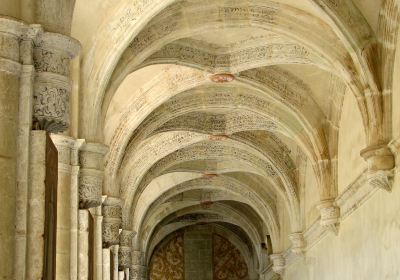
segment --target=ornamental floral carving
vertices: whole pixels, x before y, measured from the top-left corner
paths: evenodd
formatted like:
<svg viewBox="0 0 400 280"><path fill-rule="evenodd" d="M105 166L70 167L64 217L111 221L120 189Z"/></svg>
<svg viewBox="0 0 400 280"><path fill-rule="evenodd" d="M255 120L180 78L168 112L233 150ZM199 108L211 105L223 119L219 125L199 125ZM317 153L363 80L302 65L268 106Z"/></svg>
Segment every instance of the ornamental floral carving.
<svg viewBox="0 0 400 280"><path fill-rule="evenodd" d="M55 133L61 132L67 129L69 125L69 89L49 83L45 84L36 84L33 99L33 122L35 128L44 130Z"/></svg>

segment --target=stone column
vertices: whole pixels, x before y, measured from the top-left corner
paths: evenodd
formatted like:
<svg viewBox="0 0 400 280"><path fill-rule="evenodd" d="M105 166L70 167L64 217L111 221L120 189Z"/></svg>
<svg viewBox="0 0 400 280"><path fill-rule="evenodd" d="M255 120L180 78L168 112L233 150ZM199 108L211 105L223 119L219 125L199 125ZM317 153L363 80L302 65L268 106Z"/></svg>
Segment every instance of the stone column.
<svg viewBox="0 0 400 280"><path fill-rule="evenodd" d="M78 174L73 174L73 168L76 163L76 159L79 148L83 143L83 140L76 140L67 136L53 134L51 137L58 150L58 187L57 216L57 234L56 277L61 280L66 279L70 279L77 276L76 273L75 263L77 260L75 245L77 247L75 235L77 231L77 210L78 208L76 187L76 180L72 179Z"/></svg>
<svg viewBox="0 0 400 280"><path fill-rule="evenodd" d="M103 247L109 247L113 245L119 245L119 231L121 227L122 217L121 201L119 198L107 197L103 204L102 213L104 218L103 223Z"/></svg>
<svg viewBox="0 0 400 280"><path fill-rule="evenodd" d="M96 143L87 143L82 146L79 155L79 162L81 167L80 171L79 180L79 207L83 209L100 206L102 202L102 192L104 173L104 159L105 155L108 151L108 149L105 145Z"/></svg>
<svg viewBox="0 0 400 280"><path fill-rule="evenodd" d="M133 231L126 230L122 230L120 234L120 238L119 257L119 269L122 270L129 269L132 265L132 253L131 255L132 249L132 241L135 234Z"/></svg>
<svg viewBox="0 0 400 280"><path fill-rule="evenodd" d="M362 156L367 163L368 168L367 177L368 182L374 187L382 189L387 191L391 191L392 185L392 180L394 175L393 170L395 166L395 159L393 154L388 145L384 144L385 145L378 145L369 147L361 151L360 155Z"/></svg>
<svg viewBox="0 0 400 280"><path fill-rule="evenodd" d="M15 233L15 220L17 199L16 190L17 186L16 182L17 178L16 174L17 148L18 115L18 111L20 92L20 85L19 78L21 73L20 54L20 46L19 42L21 37L23 24L19 22L9 19L0 17L0 122L0 129L1 133L0 140L0 196L2 199L0 206L0 238L2 241L0 248L0 256L5 256L0 263L0 279L13 279L14 275ZM26 218L25 223L17 228L17 236L25 239L26 229Z"/></svg>
<svg viewBox="0 0 400 280"><path fill-rule="evenodd" d="M119 245L114 245L110 247L112 255L113 263L113 268L111 272L112 276L113 274L112 278L113 280L117 280L119 278L118 261L118 255Z"/></svg>
<svg viewBox="0 0 400 280"><path fill-rule="evenodd" d="M94 261L93 259L94 267L94 279L97 280L102 280L102 272L103 268L102 267L103 263L102 258L103 253L102 238L102 225L103 221L102 210L102 206L99 206L95 208L94 215L94 248L93 247L94 253Z"/></svg>
<svg viewBox="0 0 400 280"><path fill-rule="evenodd" d="M320 212L320 225L330 231L337 235L338 233L338 229L340 222L340 208L335 205L335 201L333 199L331 200L326 200L321 202L318 206L318 208Z"/></svg>
<svg viewBox="0 0 400 280"><path fill-rule="evenodd" d="M103 280L110 280L111 278L110 261L110 249L108 248L104 248L103 251L103 257L102 255L103 264L102 268L103 270L102 272Z"/></svg>
<svg viewBox="0 0 400 280"><path fill-rule="evenodd" d="M125 275L124 271L119 271L119 275L118 280L124 280L125 279Z"/></svg>
<svg viewBox="0 0 400 280"><path fill-rule="evenodd" d="M79 210L79 249L78 276L78 280L85 280L89 279L89 210Z"/></svg>

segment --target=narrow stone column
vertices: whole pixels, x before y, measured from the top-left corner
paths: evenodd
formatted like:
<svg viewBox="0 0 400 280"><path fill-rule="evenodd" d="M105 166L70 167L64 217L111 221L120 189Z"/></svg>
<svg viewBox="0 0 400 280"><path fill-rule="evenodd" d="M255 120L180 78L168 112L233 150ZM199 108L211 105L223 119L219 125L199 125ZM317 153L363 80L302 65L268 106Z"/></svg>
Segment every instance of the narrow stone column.
<svg viewBox="0 0 400 280"><path fill-rule="evenodd" d="M113 270L111 272L113 276L113 280L117 279L119 278L118 261L118 255L119 245L114 245L110 247L112 253L113 265Z"/></svg>
<svg viewBox="0 0 400 280"><path fill-rule="evenodd" d="M108 248L104 248L103 251L103 257L102 255L103 264L102 268L103 270L102 272L103 280L110 280L111 278L110 261L110 249Z"/></svg>
<svg viewBox="0 0 400 280"><path fill-rule="evenodd" d="M102 209L102 213L104 218L103 223L103 247L109 247L113 245L119 245L119 231L121 227L122 217L121 201L119 198L107 197L103 205Z"/></svg>
<svg viewBox="0 0 400 280"><path fill-rule="evenodd" d="M125 275L124 271L119 271L119 275L118 280L124 280L125 279Z"/></svg>
<svg viewBox="0 0 400 280"><path fill-rule="evenodd" d="M62 135L52 135L51 137L58 150L58 197L60 198L57 202L57 234L56 277L61 280L66 279L72 279L72 272L76 278L75 268L73 264L74 260L71 255L73 251L76 259L75 249L72 245L75 241L75 237L77 216L75 217L78 206L76 195L76 186L73 181L73 176L77 176L72 174L73 162L79 148L83 144L83 140L76 140L70 137Z"/></svg>
<svg viewBox="0 0 400 280"><path fill-rule="evenodd" d="M81 168L79 178L79 207L83 209L100 206L102 202L102 192L104 172L104 159L105 155L108 151L108 149L105 145L96 143L85 143L82 147L79 154L79 161Z"/></svg>
<svg viewBox="0 0 400 280"><path fill-rule="evenodd" d="M103 207L99 206L95 208L94 215L94 249L93 247L94 253L94 279L97 280L102 280L102 272L103 268L102 267L103 263L102 258L103 253L102 248L103 250L102 241L102 222L103 224L102 208Z"/></svg>
<svg viewBox="0 0 400 280"><path fill-rule="evenodd" d="M89 279L89 210L79 210L79 251L78 274L78 280L85 280Z"/></svg>
<svg viewBox="0 0 400 280"><path fill-rule="evenodd" d="M15 222L16 208L18 204L16 192L17 185L16 182L17 178L16 174L17 148L18 111L20 92L20 84L19 79L21 71L20 56L20 47L19 43L22 32L23 23L9 19L0 17L0 123L0 129L1 133L0 140L0 196L2 199L0 206L0 237L2 244L0 247L0 256L5 256L0 263L0 279L14 279L14 270L15 238L21 237L25 241L26 227L26 218L25 223L18 226L15 233Z"/></svg>
<svg viewBox="0 0 400 280"><path fill-rule="evenodd" d="M132 253L131 255L132 249L132 241L135 234L133 231L126 230L122 230L120 234L120 238L119 257L119 269L122 270L129 269L132 265Z"/></svg>

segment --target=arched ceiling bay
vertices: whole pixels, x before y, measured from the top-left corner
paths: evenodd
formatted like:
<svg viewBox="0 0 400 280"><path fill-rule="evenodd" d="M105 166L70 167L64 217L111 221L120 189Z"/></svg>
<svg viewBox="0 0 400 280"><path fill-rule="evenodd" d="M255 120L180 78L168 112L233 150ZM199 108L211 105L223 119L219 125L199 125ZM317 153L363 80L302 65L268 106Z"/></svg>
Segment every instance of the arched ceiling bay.
<svg viewBox="0 0 400 280"><path fill-rule="evenodd" d="M301 173L307 164L311 165L321 201L333 199L337 193L336 178L338 126L344 92L356 95L366 131L379 119L379 102L370 103L369 96L380 96L380 80L375 71L376 64L371 54L376 45L375 33L378 29L378 8L369 1L293 0L262 1L258 0L209 0L201 1L147 0L89 1L77 0L73 31L83 44L82 106L87 109L82 112L82 133L87 140L104 142L110 149L106 159L104 191L122 199L123 226L137 232L136 248L150 254L160 241L174 230L200 222L230 224L241 229L251 241L259 262L263 264L261 244L271 238L274 252L283 251L286 237L281 234L287 225L294 234L305 229L301 213ZM90 3L94 19L86 17Z"/></svg>

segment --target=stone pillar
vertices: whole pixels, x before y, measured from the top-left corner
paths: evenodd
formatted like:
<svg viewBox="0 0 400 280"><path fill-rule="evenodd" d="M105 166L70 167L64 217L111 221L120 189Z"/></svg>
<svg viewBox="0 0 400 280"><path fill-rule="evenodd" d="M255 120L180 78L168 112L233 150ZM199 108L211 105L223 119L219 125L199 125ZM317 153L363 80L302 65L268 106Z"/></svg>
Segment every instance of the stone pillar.
<svg viewBox="0 0 400 280"><path fill-rule="evenodd" d="M69 98L72 88L72 83L70 79L70 61L79 53L80 47L79 42L67 36L55 33L44 32L38 36L34 42L33 57L34 55L34 64L36 71L33 101L33 125L35 129L44 130L55 133L65 131L69 126Z"/></svg>
<svg viewBox="0 0 400 280"><path fill-rule="evenodd" d="M132 265L132 253L131 255L132 249L132 241L135 234L133 231L126 230L122 230L120 234L120 238L119 257L119 269L122 270L129 269Z"/></svg>
<svg viewBox="0 0 400 280"><path fill-rule="evenodd" d="M118 255L119 245L114 245L110 247L112 255L113 263L112 272L111 270L112 278L113 280L117 280L119 278L118 261Z"/></svg>
<svg viewBox="0 0 400 280"><path fill-rule="evenodd" d="M321 202L318 206L318 208L320 212L320 225L330 231L337 235L338 233L338 229L340 221L340 208L335 205L335 201L333 200L326 200Z"/></svg>
<svg viewBox="0 0 400 280"><path fill-rule="evenodd" d="M270 258L272 262L273 266L272 268L275 273L281 275L283 275L285 269L286 261L284 256L280 253L278 254L274 254L270 255Z"/></svg>
<svg viewBox="0 0 400 280"><path fill-rule="evenodd" d="M5 256L0 263L0 279L14 279L14 270L15 238L22 237L25 241L26 227L26 222L17 228L17 237L15 235L15 220L17 199L16 190L17 186L16 182L17 178L16 174L18 117L18 111L20 92L20 84L19 79L21 71L20 56L20 47L19 43L22 32L22 23L9 19L0 17L0 122L0 129L1 133L0 140L0 196L2 199L0 206L0 238L2 241L0 248L0 256ZM26 210L26 199L24 206ZM26 211L22 214L26 215Z"/></svg>
<svg viewBox="0 0 400 280"><path fill-rule="evenodd" d="M102 208L103 207L99 206L95 208L94 215L94 248L93 247L94 253L94 261L93 259L94 265L94 280L102 280L102 272L103 268L102 267L103 263L102 258L103 253L102 238L102 222L103 224Z"/></svg>
<svg viewBox="0 0 400 280"><path fill-rule="evenodd" d="M125 275L124 271L119 271L119 275L118 280L124 280L125 279Z"/></svg>
<svg viewBox="0 0 400 280"><path fill-rule="evenodd" d="M292 243L291 251L296 255L300 255L304 253L306 245L306 241L305 241L303 233L299 232L295 233L293 233L289 235L289 239Z"/></svg>
<svg viewBox="0 0 400 280"><path fill-rule="evenodd" d="M110 249L108 248L104 248L103 251L103 257L102 255L103 264L102 268L103 270L102 272L103 280L110 280L111 278L110 261Z"/></svg>
<svg viewBox="0 0 400 280"><path fill-rule="evenodd" d="M79 154L79 161L81 168L79 178L79 207L83 209L100 206L102 202L102 190L104 174L104 159L105 155L108 151L108 149L105 145L96 143L87 143L83 145Z"/></svg>
<svg viewBox="0 0 400 280"><path fill-rule="evenodd" d="M360 154L364 159L367 163L368 168L367 177L368 182L374 187L382 189L387 191L391 191L393 175L394 175L393 170L395 166L395 161L394 156L388 145L375 145L362 150Z"/></svg>
<svg viewBox="0 0 400 280"><path fill-rule="evenodd" d="M103 204L102 213L104 218L103 223L103 247L109 247L113 245L119 245L119 231L121 227L122 217L121 200L117 198L107 197Z"/></svg>
<svg viewBox="0 0 400 280"><path fill-rule="evenodd" d="M143 258L143 254L142 252L137 250L133 250L131 253L132 257L132 265L130 271L130 280L141 280L144 274L144 269L146 269L142 266Z"/></svg>
<svg viewBox="0 0 400 280"><path fill-rule="evenodd" d="M77 203L76 169L73 175L73 169L76 163L77 154L80 147L83 144L83 140L77 140L66 136L53 134L51 137L58 150L58 197L60 198L57 202L57 244L56 277L61 280L66 279L76 278L76 267L77 258L75 246L77 246L76 239L77 216L78 202Z"/></svg>
<svg viewBox="0 0 400 280"><path fill-rule="evenodd" d="M79 249L78 276L78 280L88 280L89 278L89 210L79 210Z"/></svg>

